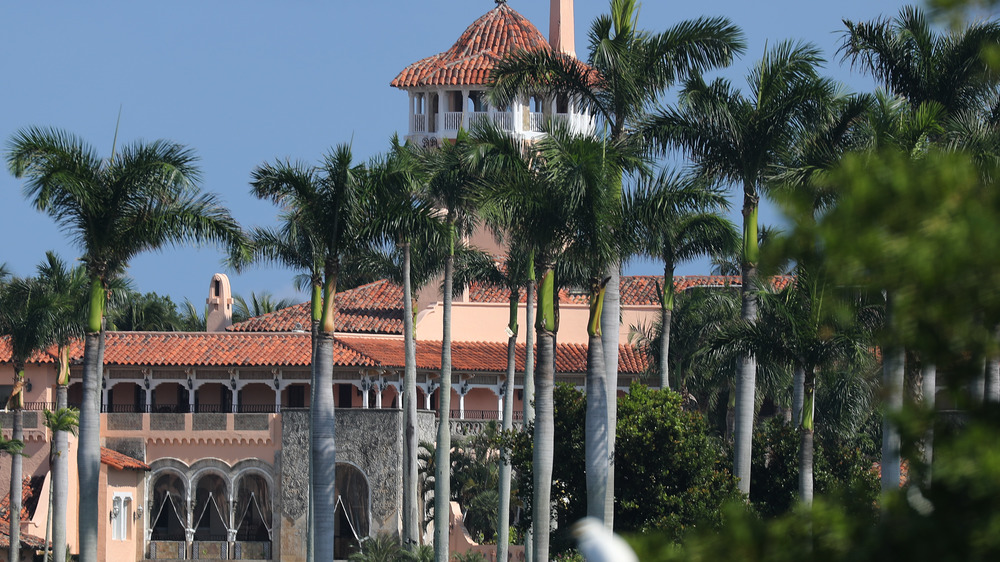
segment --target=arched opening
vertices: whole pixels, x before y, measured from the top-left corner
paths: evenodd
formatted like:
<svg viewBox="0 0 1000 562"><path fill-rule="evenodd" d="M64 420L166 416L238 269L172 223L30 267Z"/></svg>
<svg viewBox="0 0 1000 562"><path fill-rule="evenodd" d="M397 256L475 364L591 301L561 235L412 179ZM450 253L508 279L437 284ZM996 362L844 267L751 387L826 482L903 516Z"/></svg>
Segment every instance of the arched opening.
<svg viewBox="0 0 1000 562"><path fill-rule="evenodd" d="M186 541L185 533L186 509L186 497L184 480L178 475L174 473L165 473L157 478L152 489L152 510L151 541Z"/></svg>
<svg viewBox="0 0 1000 562"><path fill-rule="evenodd" d="M206 474L199 479L195 487L195 499L193 511L194 541L228 541L228 535L229 504L225 481L221 476L214 474Z"/></svg>
<svg viewBox="0 0 1000 562"><path fill-rule="evenodd" d="M244 413L269 413L274 412L275 406L275 390L273 386L265 383L250 383L239 390L238 400L239 412Z"/></svg>
<svg viewBox="0 0 1000 562"><path fill-rule="evenodd" d="M195 389L195 412L220 413L228 413L232 411L232 391L227 384L219 383L206 383Z"/></svg>
<svg viewBox="0 0 1000 562"><path fill-rule="evenodd" d="M369 535L370 494L368 482L363 473L354 465L343 463L336 463L336 489L335 493L337 497L334 532L335 558L340 559L345 559L360 547L360 540Z"/></svg>
<svg viewBox="0 0 1000 562"><path fill-rule="evenodd" d="M272 520L272 507L269 488L266 480L262 475L250 473L243 476L238 480L235 508L235 524L237 532L237 541L244 541L265 542L271 540Z"/></svg>
<svg viewBox="0 0 1000 562"><path fill-rule="evenodd" d="M158 413L186 413L189 409L189 391L183 384L177 383L164 383L159 385L152 390L152 397L150 411Z"/></svg>
<svg viewBox="0 0 1000 562"><path fill-rule="evenodd" d="M108 398L108 404L105 405L105 411L117 413L137 413L146 411L146 396L145 389L137 383L131 382L118 382L109 389Z"/></svg>

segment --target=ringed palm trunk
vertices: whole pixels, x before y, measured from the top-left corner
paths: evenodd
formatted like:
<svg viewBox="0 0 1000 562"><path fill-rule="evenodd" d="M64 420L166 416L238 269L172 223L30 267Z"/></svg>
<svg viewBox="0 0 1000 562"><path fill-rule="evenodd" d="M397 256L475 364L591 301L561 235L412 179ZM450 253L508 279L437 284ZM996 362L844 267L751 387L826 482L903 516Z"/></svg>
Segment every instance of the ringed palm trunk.
<svg viewBox="0 0 1000 562"><path fill-rule="evenodd" d="M551 485L553 462L554 430L554 405L553 401L555 348L554 341L558 326L554 310L554 273L551 265L544 264L538 303L539 311L536 325L537 337L537 367L535 381L535 414L533 460L533 478L534 496L532 504L533 539L532 556L534 562L547 562L551 519Z"/></svg>
<svg viewBox="0 0 1000 562"><path fill-rule="evenodd" d="M795 365L793 373L792 415L792 423L797 426L801 425L802 419L804 400L805 371L801 365Z"/></svg>
<svg viewBox="0 0 1000 562"><path fill-rule="evenodd" d="M614 463L617 419L617 396L620 329L620 264L616 261L610 268L605 289L603 311L601 315L601 340L603 348L606 376L607 432L607 450L608 464L605 487L605 503L603 520L607 528L613 529L614 521L614 489L615 467Z"/></svg>
<svg viewBox="0 0 1000 562"><path fill-rule="evenodd" d="M590 315L588 326L588 358L586 384L585 447L585 466L587 489L587 515L598 519L610 526L610 522L606 518L609 459L609 426L607 373L604 362L604 351L601 338L600 322L604 295L604 289L597 280L591 280Z"/></svg>
<svg viewBox="0 0 1000 562"><path fill-rule="evenodd" d="M749 495L750 488L752 437L755 401L756 363L754 355L746 354L738 358L736 382L736 395L734 429L734 474L738 480L738 487L742 493ZM757 235L757 227L758 199L751 187L747 186L745 192L743 215L744 219L743 236L743 257L741 269L742 294L741 317L744 322L755 324L757 319L757 298L754 285L757 275L756 263L758 254Z"/></svg>
<svg viewBox="0 0 1000 562"><path fill-rule="evenodd" d="M441 369L438 426L435 466L434 520L434 539L435 561L440 562L449 562L450 558L449 550L450 480L450 450L451 446L450 423L451 379L451 316L454 260L453 241L452 237L452 248L445 262L443 328L441 356ZM452 226L450 236L454 237L454 230Z"/></svg>
<svg viewBox="0 0 1000 562"><path fill-rule="evenodd" d="M672 318L672 312L675 303L674 301L673 280L674 270L673 266L669 261L665 259L664 280L664 284L661 302L661 329L660 362L660 386L661 390L670 389L669 376L669 357L670 333Z"/></svg>
<svg viewBox="0 0 1000 562"><path fill-rule="evenodd" d="M499 503L497 523L497 548L496 561L506 562L508 558L510 514L510 498L511 476L510 451L502 447L500 452L499 485ZM502 429L505 433L511 431L513 427L513 406L517 334L518 330L517 315L519 296L519 289L515 288L511 291L510 300L510 314L508 327L511 334L508 339L506 381L504 389L504 395L502 419Z"/></svg>
<svg viewBox="0 0 1000 562"><path fill-rule="evenodd" d="M325 562L334 560L334 533L336 500L335 491L335 415L332 378L335 324L334 317L338 265L334 264L327 273L324 290L323 313L317 344L315 370L315 390L312 394L317 398L311 405L312 414L311 435L311 454L313 470L313 498L316 504L313 510L314 520L313 554L315 560Z"/></svg>
<svg viewBox="0 0 1000 562"><path fill-rule="evenodd" d="M813 473L814 449L814 424L815 402L815 369L810 367L802 370L805 374L803 388L804 405L802 411L799 459L799 493L800 499L806 506L811 506L813 501L814 482Z"/></svg>
<svg viewBox="0 0 1000 562"><path fill-rule="evenodd" d="M100 461L100 418L102 355L101 351L104 332L102 325L105 297L102 279L92 276L91 283L88 324L84 343L83 376L82 387L83 395L81 404L78 449L79 506L78 510L80 562L97 562L98 534L98 525L101 520L98 507Z"/></svg>
<svg viewBox="0 0 1000 562"><path fill-rule="evenodd" d="M890 347L885 349L885 353L883 361L883 391L886 396L886 405L883 420L883 429L881 475L881 488L883 492L893 491L899 489L900 475L900 438L899 431L891 417L901 410L903 401L903 385L905 362L905 350L900 347ZM886 295L886 324L891 325L893 312L891 297Z"/></svg>
<svg viewBox="0 0 1000 562"><path fill-rule="evenodd" d="M922 369L923 399L924 403L924 407L933 412L935 408L936 396L936 365L932 364L927 364ZM925 485L930 485L932 478L933 448L934 432L932 415L932 424L927 430L924 437L923 450L923 459L926 466L926 471Z"/></svg>
<svg viewBox="0 0 1000 562"><path fill-rule="evenodd" d="M534 264L534 253L529 254L529 264L528 268L529 278L526 288L526 311L525 366L522 394L523 400L522 408L523 412L522 428L526 428L535 419L534 402L535 328L535 299L536 289L535 284L536 278ZM526 562L533 562L533 527L529 526L524 539L524 546Z"/></svg>
<svg viewBox="0 0 1000 562"><path fill-rule="evenodd" d="M314 281L312 285L311 304L311 359L310 408L310 428L314 421L312 417L313 404L317 403L318 398L317 393L318 389L316 372L318 344L323 307L323 285ZM310 440L308 497L306 559L309 562L314 560L313 552L315 531L315 520L314 473L313 460Z"/></svg>
<svg viewBox="0 0 1000 562"><path fill-rule="evenodd" d="M403 260L404 352L405 357L403 387L404 429L403 509L403 542L406 549L414 550L419 543L418 486L418 445L416 431L417 400L415 379L416 375L416 368L412 290L410 276L411 263L410 252L411 248L409 242L402 245Z"/></svg>
<svg viewBox="0 0 1000 562"><path fill-rule="evenodd" d="M53 447L51 463L52 469L52 478L50 489L52 500L51 505L53 557L54 562L65 562L66 558L67 505L69 484L68 457L69 446L68 431L54 431L53 436ZM56 390L56 407L57 411L68 407L67 386L69 375L68 362L60 365L61 372ZM60 351L61 364L64 359L68 360L68 349L63 347Z"/></svg>
<svg viewBox="0 0 1000 562"><path fill-rule="evenodd" d="M9 561L20 561L20 538L23 480L22 472L23 464L21 454L11 454L9 505ZM23 428L22 409L24 400L22 387L24 378L24 365L16 365L15 370L15 383L16 395L12 397L13 404L12 421L12 440L23 442Z"/></svg>

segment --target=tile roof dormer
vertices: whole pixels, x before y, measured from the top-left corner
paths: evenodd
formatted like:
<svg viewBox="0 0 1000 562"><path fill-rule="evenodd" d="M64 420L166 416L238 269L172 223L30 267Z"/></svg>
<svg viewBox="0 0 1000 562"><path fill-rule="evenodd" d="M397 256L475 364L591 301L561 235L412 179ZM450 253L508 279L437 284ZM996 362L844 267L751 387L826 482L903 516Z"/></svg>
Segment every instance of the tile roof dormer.
<svg viewBox="0 0 1000 562"><path fill-rule="evenodd" d="M532 23L504 2L472 23L448 51L418 61L408 66L389 84L397 88L403 88L454 85L484 85L488 83L490 71L497 62L509 53L524 50L551 49L547 40Z"/></svg>

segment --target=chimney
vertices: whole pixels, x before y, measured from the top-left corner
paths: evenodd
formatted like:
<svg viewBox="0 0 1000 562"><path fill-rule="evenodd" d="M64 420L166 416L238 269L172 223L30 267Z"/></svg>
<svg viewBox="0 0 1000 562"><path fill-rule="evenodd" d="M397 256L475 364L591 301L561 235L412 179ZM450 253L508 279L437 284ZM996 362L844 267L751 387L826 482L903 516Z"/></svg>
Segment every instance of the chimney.
<svg viewBox="0 0 1000 562"><path fill-rule="evenodd" d="M549 42L553 50L567 54L576 58L575 47L573 0L550 0L550 19Z"/></svg>
<svg viewBox="0 0 1000 562"><path fill-rule="evenodd" d="M221 273L215 273L210 284L209 298L205 301L209 308L206 319L206 332L222 332L232 324L232 312L233 300L228 276Z"/></svg>

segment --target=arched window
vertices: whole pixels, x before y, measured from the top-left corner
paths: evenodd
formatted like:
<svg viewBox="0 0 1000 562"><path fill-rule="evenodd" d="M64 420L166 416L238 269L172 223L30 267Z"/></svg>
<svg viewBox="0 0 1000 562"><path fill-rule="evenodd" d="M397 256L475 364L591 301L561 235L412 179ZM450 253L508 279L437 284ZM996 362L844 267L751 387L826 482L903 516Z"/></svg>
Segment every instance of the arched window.
<svg viewBox="0 0 1000 562"><path fill-rule="evenodd" d="M272 526L272 507L269 488L266 480L262 475L250 473L244 475L240 478L236 487L237 492L235 500L235 524L237 531L237 541L270 541Z"/></svg>
<svg viewBox="0 0 1000 562"><path fill-rule="evenodd" d="M357 549L361 539L369 536L370 493L368 483L363 473L354 465L343 463L336 463L336 503L337 516L335 520L335 556L347 558L345 554Z"/></svg>
<svg viewBox="0 0 1000 562"><path fill-rule="evenodd" d="M153 501L151 515L152 526L151 540L174 541L185 541L186 499L184 479L174 473L165 473L157 478L154 484L152 493Z"/></svg>
<svg viewBox="0 0 1000 562"><path fill-rule="evenodd" d="M228 541L228 535L229 505L226 484L221 476L214 474L205 474L198 481L195 487L195 500L193 510L193 523L196 541Z"/></svg>

